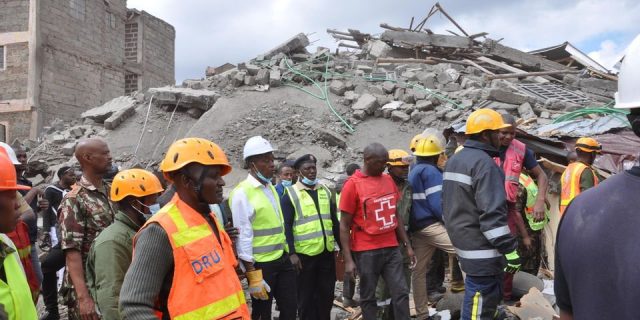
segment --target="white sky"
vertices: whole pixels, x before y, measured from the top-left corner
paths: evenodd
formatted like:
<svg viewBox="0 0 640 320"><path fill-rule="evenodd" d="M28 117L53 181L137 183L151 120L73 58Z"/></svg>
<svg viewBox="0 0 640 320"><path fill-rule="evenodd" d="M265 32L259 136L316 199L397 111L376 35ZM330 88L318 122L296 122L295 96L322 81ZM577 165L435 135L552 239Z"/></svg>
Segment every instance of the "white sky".
<svg viewBox="0 0 640 320"><path fill-rule="evenodd" d="M203 77L206 66L217 66L227 62L235 64L246 61L274 47L297 33L304 32L318 45L335 48L335 42L326 32L327 28L343 29L352 28L367 33L377 34L383 32L379 24L385 22L392 25L407 27L412 16L417 20L424 18L435 1L387 0L317 0L313 1L297 0L237 0L233 1L205 0L128 0L128 7L144 10L172 24L176 30L176 80L180 82L185 79ZM567 0L563 1L545 0L510 1L506 0L481 1L473 0L441 0L442 7L470 34L486 31L492 39L504 38L503 43L522 50L531 50L554 45L569 41L606 67L611 67L621 56L628 43L640 32L640 0ZM436 14L427 22L427 27L438 33L445 33L447 29L458 32L441 14Z"/></svg>

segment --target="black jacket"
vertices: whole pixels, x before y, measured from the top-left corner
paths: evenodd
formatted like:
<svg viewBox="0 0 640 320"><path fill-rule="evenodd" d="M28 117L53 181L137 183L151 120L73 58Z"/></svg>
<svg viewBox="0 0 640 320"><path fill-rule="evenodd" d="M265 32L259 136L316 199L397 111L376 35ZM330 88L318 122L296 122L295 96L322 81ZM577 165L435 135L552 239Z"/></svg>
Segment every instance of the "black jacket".
<svg viewBox="0 0 640 320"><path fill-rule="evenodd" d="M464 143L464 148L447 161L443 179L443 212L445 225L453 245L456 249L463 272L473 276L488 276L501 274L506 264L503 255L517 249L517 239L510 233L507 222L507 213L506 196L504 188L504 174L491 157L498 156L498 151L490 145L470 139Z"/></svg>

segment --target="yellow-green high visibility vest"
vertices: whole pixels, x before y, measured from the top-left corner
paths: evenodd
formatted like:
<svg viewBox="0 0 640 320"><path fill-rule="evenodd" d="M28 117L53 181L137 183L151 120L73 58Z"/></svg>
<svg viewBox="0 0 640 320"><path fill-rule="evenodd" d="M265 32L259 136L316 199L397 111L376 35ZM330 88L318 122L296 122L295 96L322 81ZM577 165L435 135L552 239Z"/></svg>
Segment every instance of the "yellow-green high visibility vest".
<svg viewBox="0 0 640 320"><path fill-rule="evenodd" d="M547 209L546 211L545 218L541 221L536 222L533 217L534 206L536 201L538 192L538 188L536 184L531 177L523 173L521 173L519 177L519 183L524 186L527 192L526 207L526 215L530 228L534 231L542 230L549 220L549 214Z"/></svg>
<svg viewBox="0 0 640 320"><path fill-rule="evenodd" d="M313 256L317 255L323 252L325 248L332 253L334 249L334 237L332 229L333 225L331 218L331 203L330 201L331 193L326 187L322 186L317 188L319 214L312 197L305 191L300 190L295 186L286 187L286 193L290 198L295 210L295 216L293 226L294 245L297 253Z"/></svg>
<svg viewBox="0 0 640 320"><path fill-rule="evenodd" d="M267 186L273 194L276 204L277 212L274 212L274 208L270 200L261 188L253 187L248 180L244 180L237 185L232 192L230 196L230 202L237 190L243 190L249 202L254 209L255 213L254 220L252 221L253 239L252 243L253 255L256 262L268 262L273 261L281 257L285 251L288 252L288 248L284 232L282 211L278 199L280 198L272 185Z"/></svg>
<svg viewBox="0 0 640 320"><path fill-rule="evenodd" d="M0 241L11 248L13 252L7 255L4 260L3 265L4 272L6 277L6 281L0 279L0 302L4 307L5 311L8 315L8 320L34 319L38 319L38 317L27 279L15 246L6 234L0 234Z"/></svg>

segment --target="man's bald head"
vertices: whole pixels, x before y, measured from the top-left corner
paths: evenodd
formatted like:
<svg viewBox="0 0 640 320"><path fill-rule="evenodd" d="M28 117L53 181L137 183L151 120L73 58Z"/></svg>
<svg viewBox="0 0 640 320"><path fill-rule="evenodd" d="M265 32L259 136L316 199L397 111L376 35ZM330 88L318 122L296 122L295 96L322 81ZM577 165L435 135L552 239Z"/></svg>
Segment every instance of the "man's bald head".
<svg viewBox="0 0 640 320"><path fill-rule="evenodd" d="M112 160L107 143L103 139L97 138L88 138L80 141L75 148L75 156L79 163L84 173L92 172L101 175L107 172L111 168Z"/></svg>
<svg viewBox="0 0 640 320"><path fill-rule="evenodd" d="M364 148L363 152L364 162L364 166L363 170L366 175L373 176L380 176L384 171L386 167L386 163L388 162L388 151L382 144L378 143L373 143Z"/></svg>

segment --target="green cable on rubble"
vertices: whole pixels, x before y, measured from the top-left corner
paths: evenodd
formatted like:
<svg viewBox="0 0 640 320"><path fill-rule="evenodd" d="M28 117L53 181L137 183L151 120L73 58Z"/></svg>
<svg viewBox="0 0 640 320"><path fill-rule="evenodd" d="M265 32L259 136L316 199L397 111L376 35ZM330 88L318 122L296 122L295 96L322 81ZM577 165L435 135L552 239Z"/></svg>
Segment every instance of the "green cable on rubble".
<svg viewBox="0 0 640 320"><path fill-rule="evenodd" d="M615 109L611 107L615 102L615 100L611 100L610 102L602 106L598 107L587 107L567 113L557 118L553 122L554 124L562 122L567 121L573 120L591 114L610 115L614 117L623 121L627 121L624 117L629 111L623 110Z"/></svg>

